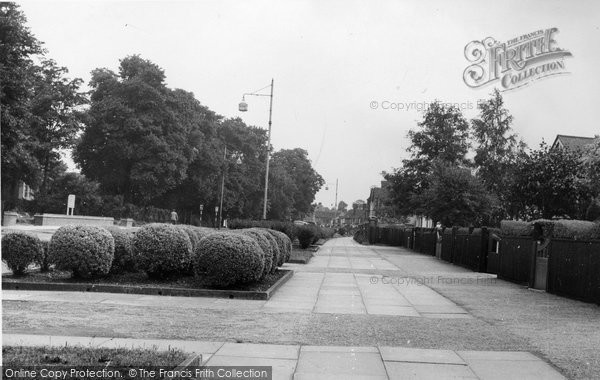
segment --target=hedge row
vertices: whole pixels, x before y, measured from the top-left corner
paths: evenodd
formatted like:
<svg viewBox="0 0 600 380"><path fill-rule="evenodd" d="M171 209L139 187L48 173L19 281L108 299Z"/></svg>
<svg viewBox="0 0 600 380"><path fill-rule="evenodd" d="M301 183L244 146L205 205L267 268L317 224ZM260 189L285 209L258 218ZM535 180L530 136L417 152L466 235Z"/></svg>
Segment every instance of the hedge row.
<svg viewBox="0 0 600 380"><path fill-rule="evenodd" d="M336 231L335 229L326 227L321 227L309 224L300 226L296 225L292 222L272 221L267 221L263 220L259 221L242 219L233 219L228 224L229 228L234 229L264 228L281 232L287 235L290 240L292 241L298 238L301 247L305 248L312 244L316 243L320 239L328 239L333 237Z"/></svg>
<svg viewBox="0 0 600 380"><path fill-rule="evenodd" d="M600 239L600 224L593 222L577 220L552 220L541 219L530 222L518 221L501 221L501 231L503 236L532 236L536 238L558 238L576 240L596 240Z"/></svg>
<svg viewBox="0 0 600 380"><path fill-rule="evenodd" d="M58 269L71 271L74 277L88 278L126 271L142 270L155 279L194 274L202 276L215 286L224 286L259 281L289 260L292 246L291 241L287 235L278 231L258 228L222 232L200 227L154 223L143 226L135 233L130 229L83 226L66 226L59 228L52 238L46 251L37 237L23 233L8 233L2 240L3 259L15 274L23 274L32 263L48 268L51 262Z"/></svg>

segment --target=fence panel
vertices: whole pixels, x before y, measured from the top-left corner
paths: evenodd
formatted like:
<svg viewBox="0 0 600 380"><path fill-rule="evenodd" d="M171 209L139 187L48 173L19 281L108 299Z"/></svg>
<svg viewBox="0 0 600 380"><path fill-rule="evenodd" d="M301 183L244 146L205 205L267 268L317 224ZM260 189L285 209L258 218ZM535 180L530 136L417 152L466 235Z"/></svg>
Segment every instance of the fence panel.
<svg viewBox="0 0 600 380"><path fill-rule="evenodd" d="M529 237L504 237L500 243L499 265L498 276L507 280L520 283L525 283L529 282L531 263L535 241Z"/></svg>
<svg viewBox="0 0 600 380"><path fill-rule="evenodd" d="M588 302L594 302L600 305L600 241L578 241L559 239L553 239L550 244L549 250L548 273L548 279L547 288L548 292L566 296Z"/></svg>
<svg viewBox="0 0 600 380"><path fill-rule="evenodd" d="M437 241L437 237L435 229L423 229L422 234L422 241L421 246L419 252L429 255L435 256L435 246Z"/></svg>
<svg viewBox="0 0 600 380"><path fill-rule="evenodd" d="M447 228L444 232L442 236L442 250L441 257L443 261L452 262L454 246L454 235L451 228Z"/></svg>

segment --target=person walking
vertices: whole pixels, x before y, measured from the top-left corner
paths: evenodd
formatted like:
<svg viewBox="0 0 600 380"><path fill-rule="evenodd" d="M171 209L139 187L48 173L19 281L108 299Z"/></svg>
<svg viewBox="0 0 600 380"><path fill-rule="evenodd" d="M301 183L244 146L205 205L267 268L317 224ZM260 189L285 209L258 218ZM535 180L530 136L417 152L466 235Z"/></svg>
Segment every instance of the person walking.
<svg viewBox="0 0 600 380"><path fill-rule="evenodd" d="M171 223L173 224L177 224L178 220L178 216L177 212L173 209L171 213L170 219L171 217Z"/></svg>

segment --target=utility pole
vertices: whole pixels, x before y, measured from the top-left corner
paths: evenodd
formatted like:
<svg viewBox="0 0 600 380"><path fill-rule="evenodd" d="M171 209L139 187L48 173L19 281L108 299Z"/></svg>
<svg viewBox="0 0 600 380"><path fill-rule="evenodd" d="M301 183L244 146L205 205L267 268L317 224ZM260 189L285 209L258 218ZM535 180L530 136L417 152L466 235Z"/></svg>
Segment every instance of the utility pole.
<svg viewBox="0 0 600 380"><path fill-rule="evenodd" d="M271 141L271 136L272 116L273 94L274 79L272 79L271 84L269 113L268 130L267 156L266 161L265 186L264 194L263 215L263 220L267 220L267 214L268 192L268 188L269 178L268 180L269 172L270 159Z"/></svg>
<svg viewBox="0 0 600 380"><path fill-rule="evenodd" d="M337 217L338 205L338 180L336 177L336 184L335 201L335 205L334 220L334 224L335 222Z"/></svg>

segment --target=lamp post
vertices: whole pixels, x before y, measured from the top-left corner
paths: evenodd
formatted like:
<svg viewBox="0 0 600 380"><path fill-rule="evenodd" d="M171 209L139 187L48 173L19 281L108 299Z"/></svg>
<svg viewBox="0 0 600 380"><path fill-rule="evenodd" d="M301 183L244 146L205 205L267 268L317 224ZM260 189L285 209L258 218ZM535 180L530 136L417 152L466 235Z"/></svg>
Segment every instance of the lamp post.
<svg viewBox="0 0 600 380"><path fill-rule="evenodd" d="M335 196L334 213L334 217L332 222L332 226L334 224L337 217L338 205L337 201L338 197L338 179L336 179L335 186ZM326 184L326 190L329 190L328 186Z"/></svg>
<svg viewBox="0 0 600 380"><path fill-rule="evenodd" d="M222 223L222 215L223 205L224 193L225 177L226 169L225 167L223 168L221 185L220 198L220 205L218 208L218 227L220 230ZM226 166L227 164L227 146L225 146L224 151L224 162ZM236 161L236 164L241 164L241 159L238 157Z"/></svg>
<svg viewBox="0 0 600 380"><path fill-rule="evenodd" d="M252 93L247 93L243 94L242 102L239 103L239 111L243 112L247 112L248 109L248 105L245 101L245 96L268 96L270 99L269 111L268 132L267 155L266 161L265 184L263 206L263 214L262 219L266 220L267 213L268 191L268 181L270 158L271 137L272 115L273 93L274 81L272 78L271 84L263 88ZM270 95L257 93L267 88L270 87Z"/></svg>

